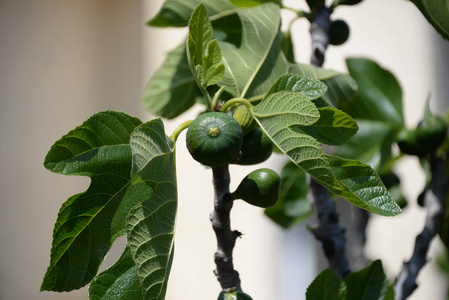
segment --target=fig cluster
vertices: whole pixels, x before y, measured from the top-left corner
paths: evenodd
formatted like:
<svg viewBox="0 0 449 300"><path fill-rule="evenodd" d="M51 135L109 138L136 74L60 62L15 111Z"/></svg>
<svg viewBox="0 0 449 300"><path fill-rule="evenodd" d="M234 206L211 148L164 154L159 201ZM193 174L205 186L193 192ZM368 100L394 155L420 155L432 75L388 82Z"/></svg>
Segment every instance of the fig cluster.
<svg viewBox="0 0 449 300"><path fill-rule="evenodd" d="M195 119L189 126L186 137L186 142L187 148L193 158L205 166L216 167L231 163L243 165L251 165L260 163L268 159L271 155L273 151L273 143L269 138L257 125L248 109L243 105L239 106L230 114L219 112L210 112L202 114ZM279 196L280 184L280 177L275 171L268 169L258 169L248 174L241 182L233 194L232 192L233 199L241 199L252 205L265 208L272 206L277 202Z"/></svg>

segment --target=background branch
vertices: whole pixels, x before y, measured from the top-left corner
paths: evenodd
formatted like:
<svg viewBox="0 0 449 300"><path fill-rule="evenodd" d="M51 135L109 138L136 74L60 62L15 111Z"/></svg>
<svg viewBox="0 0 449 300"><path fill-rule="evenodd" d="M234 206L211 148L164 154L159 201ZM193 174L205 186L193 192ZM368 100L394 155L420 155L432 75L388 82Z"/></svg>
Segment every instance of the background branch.
<svg viewBox="0 0 449 300"><path fill-rule="evenodd" d="M212 167L213 175L213 183L215 195L214 200L214 209L210 215L210 219L217 238L217 250L214 256L216 267L214 272L222 288L225 289L236 288L237 291L242 291L238 272L234 270L232 253L235 245L236 238L242 235L237 231L232 231L230 227L230 212L233 205L233 200L229 191L230 177L228 165L217 167Z"/></svg>
<svg viewBox="0 0 449 300"><path fill-rule="evenodd" d="M442 159L435 159L431 164L431 171L432 177L431 184L431 188L427 193L425 199L425 205L427 209L427 214L424 227L422 231L416 238L414 250L412 256L409 261L404 263L402 271L399 275L395 286L396 300L403 300L410 296L417 287L416 281L418 274L427 261L427 255L431 241L437 233L439 225L443 219L444 215L444 208L447 191L447 187L448 181L446 173L446 161Z"/></svg>
<svg viewBox="0 0 449 300"><path fill-rule="evenodd" d="M328 191L322 186L310 178L309 185L312 197L309 197L312 204L317 215L318 221L318 226L311 230L316 239L322 242L322 246L330 267L332 269L344 279L350 272L346 251L345 231L340 225L338 219L338 215L336 211L335 203L330 199ZM319 8L311 21L310 31L312 43L312 52L310 61L313 66L321 67L324 62L326 49L329 43L329 39L328 35L330 22L330 10L325 7Z"/></svg>
<svg viewBox="0 0 449 300"><path fill-rule="evenodd" d="M312 192L311 195L311 202L316 212L319 224L317 227L312 229L312 232L317 240L321 241L324 252L329 263L330 268L340 275L340 277L345 278L350 272L349 266L346 253L346 249L345 230L340 225L338 219L338 215L335 208L335 203L330 198L327 190L311 178L309 184Z"/></svg>

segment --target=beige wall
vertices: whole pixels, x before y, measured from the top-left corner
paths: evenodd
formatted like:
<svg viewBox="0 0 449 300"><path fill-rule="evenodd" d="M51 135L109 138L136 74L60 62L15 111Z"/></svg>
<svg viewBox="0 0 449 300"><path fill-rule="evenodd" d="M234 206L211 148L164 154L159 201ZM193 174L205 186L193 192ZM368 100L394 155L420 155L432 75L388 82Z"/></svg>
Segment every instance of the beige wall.
<svg viewBox="0 0 449 300"><path fill-rule="evenodd" d="M37 292L48 263L52 230L60 205L68 197L85 189L89 183L86 178L60 176L47 171L41 166L46 153L54 141L96 112L107 109L120 110L145 119L151 118L141 109L140 98L145 83L160 63L164 54L180 41L185 29L152 29L144 26L144 22L154 15L162 1L89 0L77 1L43 0L0 0L0 127L2 142L0 148L2 172L0 184L2 206L0 213L0 300L39 299L88 299L86 290L63 294ZM366 0L361 6L338 9L337 14L348 20L353 30L348 45L329 48L326 66L344 70L344 57L348 55L367 56L375 59L396 73L404 89L405 111L409 124L415 124L429 90L448 99L447 85L434 79L433 69L444 75L448 70L434 54L447 55L448 42L438 42L443 50L433 50L428 44L435 44L435 34L414 6L405 1ZM244 289L257 300L301 299L306 287L314 276L316 256L321 251L303 226L285 233L262 216L262 210L237 202L232 214L233 227L246 234L237 243L234 263L241 274ZM208 218L212 205L211 174L189 158L184 146L178 148L179 217L177 222L176 253L167 300L194 300L198 291L202 291L201 299L215 299L219 286L212 274L215 240ZM369 257L384 259L388 274L393 277L400 267L401 262L409 256L414 237L422 224L423 211L415 206L399 218L375 218L369 229L371 240L368 245ZM440 299L444 288L434 267L428 266L422 274L422 285L413 299ZM410 159L410 164L401 168L401 174L409 175L406 192L411 197L416 197L422 180L415 161ZM309 51L308 27L304 20L294 25L298 36L298 57L303 62L308 61ZM117 257L124 243L120 239L104 266L110 265ZM233 188L251 168L234 169ZM167 131L171 132L180 121L167 122ZM194 118L196 110L184 115L181 120ZM267 164L275 169L279 165L274 159ZM366 27L372 32L365 36ZM290 1L292 7L299 1Z"/></svg>

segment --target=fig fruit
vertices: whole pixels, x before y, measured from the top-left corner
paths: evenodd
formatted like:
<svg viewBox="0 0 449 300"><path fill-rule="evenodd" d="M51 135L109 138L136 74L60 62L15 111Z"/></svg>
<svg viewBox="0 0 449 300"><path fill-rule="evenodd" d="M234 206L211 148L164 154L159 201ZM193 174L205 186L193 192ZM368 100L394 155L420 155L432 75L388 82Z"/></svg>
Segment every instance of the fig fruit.
<svg viewBox="0 0 449 300"><path fill-rule="evenodd" d="M267 135L258 127L256 127L249 133L243 138L243 143L241 149L241 153L237 160L233 163L241 165L251 165L260 163L268 159L271 155L273 151L273 144Z"/></svg>
<svg viewBox="0 0 449 300"><path fill-rule="evenodd" d="M340 45L344 43L348 39L350 31L348 25L345 21L341 20L333 20L329 26L329 43L333 45Z"/></svg>
<svg viewBox="0 0 449 300"><path fill-rule="evenodd" d="M224 165L236 158L240 151L243 140L243 136L241 128L238 122L232 117L224 113L216 112L210 112L198 116L190 125L187 131L186 138L186 142L187 148L193 158L204 165L214 167Z"/></svg>
<svg viewBox="0 0 449 300"><path fill-rule="evenodd" d="M274 170L263 168L262 169L258 169L248 174L240 183L236 190L232 193L233 199L241 199L252 205L265 208L275 205L279 197L280 189L280 177Z"/></svg>

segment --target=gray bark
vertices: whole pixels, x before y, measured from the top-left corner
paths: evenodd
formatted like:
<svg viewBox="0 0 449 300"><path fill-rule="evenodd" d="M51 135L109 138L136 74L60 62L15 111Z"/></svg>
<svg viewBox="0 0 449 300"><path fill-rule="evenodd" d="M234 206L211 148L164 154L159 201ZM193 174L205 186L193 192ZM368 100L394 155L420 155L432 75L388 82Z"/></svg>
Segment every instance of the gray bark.
<svg viewBox="0 0 449 300"><path fill-rule="evenodd" d="M233 205L233 200L229 190L230 178L228 165L217 167L212 167L213 175L213 183L215 195L214 200L214 210L210 213L210 218L217 240L217 250L215 253L214 258L216 266L214 273L223 289L229 289L234 288L238 291L242 291L238 272L234 270L233 261L233 251L237 237L241 236L240 232L231 230L230 217L230 212Z"/></svg>

